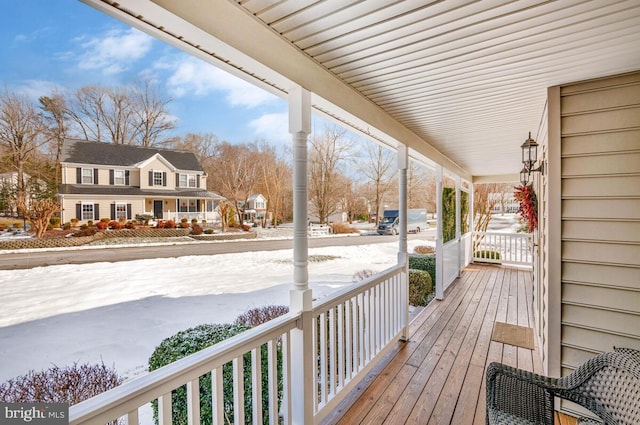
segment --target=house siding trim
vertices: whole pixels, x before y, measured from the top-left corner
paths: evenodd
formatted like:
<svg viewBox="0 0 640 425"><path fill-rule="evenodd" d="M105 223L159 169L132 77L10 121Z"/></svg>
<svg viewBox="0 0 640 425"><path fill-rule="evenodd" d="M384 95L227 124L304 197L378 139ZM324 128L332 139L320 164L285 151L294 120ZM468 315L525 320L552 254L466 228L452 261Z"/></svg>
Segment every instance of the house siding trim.
<svg viewBox="0 0 640 425"><path fill-rule="evenodd" d="M555 269L549 277L549 299L554 301L554 310L549 313L550 330L559 328L559 343L550 341L549 352L559 350L559 359L549 356L550 375L568 374L595 353L611 350L615 346L627 346L640 350L640 219L640 72L626 74L549 88L549 148L551 153L549 168L549 204L556 210L548 215L556 227L549 227L550 270Z"/></svg>
<svg viewBox="0 0 640 425"><path fill-rule="evenodd" d="M548 211L547 222L547 244L546 249L547 269L548 273L546 279L546 303L548 311L546 330L546 353L544 365L545 373L551 376L559 377L561 373L561 319L562 315L561 306L561 277L562 273L561 262L562 250L561 231L562 227L560 198L561 194L561 123L560 119L561 101L559 87L551 87L548 91L548 125L547 204Z"/></svg>

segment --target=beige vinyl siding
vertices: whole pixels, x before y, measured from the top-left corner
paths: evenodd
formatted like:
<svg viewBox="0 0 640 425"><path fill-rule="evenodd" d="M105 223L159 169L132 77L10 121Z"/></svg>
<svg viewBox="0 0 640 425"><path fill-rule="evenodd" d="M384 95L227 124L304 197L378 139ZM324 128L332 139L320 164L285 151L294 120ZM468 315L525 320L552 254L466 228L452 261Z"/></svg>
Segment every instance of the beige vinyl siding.
<svg viewBox="0 0 640 425"><path fill-rule="evenodd" d="M110 218L111 210L111 205L117 202L131 204L132 208L132 218L135 218L135 214L143 214L145 211L145 204L143 198L128 198L124 197L116 199L106 199L98 198L97 196L87 195L83 197L78 195L66 195L63 200L62 204L63 212L63 222L69 222L72 218L76 218L76 205L83 202L94 204L98 204L99 208L99 217L93 221L97 221L103 218ZM79 224L84 224L88 220L80 220Z"/></svg>
<svg viewBox="0 0 640 425"><path fill-rule="evenodd" d="M563 374L567 374L595 353L611 350L613 346L631 346L640 349L640 72L560 87L561 105L561 203L562 210L561 253L561 357L560 366Z"/></svg>

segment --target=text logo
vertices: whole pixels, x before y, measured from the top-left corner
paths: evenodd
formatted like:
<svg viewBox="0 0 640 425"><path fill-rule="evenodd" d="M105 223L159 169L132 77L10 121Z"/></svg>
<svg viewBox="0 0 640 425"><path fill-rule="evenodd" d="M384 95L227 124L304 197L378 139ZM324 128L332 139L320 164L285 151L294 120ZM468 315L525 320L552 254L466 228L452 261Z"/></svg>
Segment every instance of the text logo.
<svg viewBox="0 0 640 425"><path fill-rule="evenodd" d="M15 425L19 424L40 425L68 425L68 412L69 408L67 403L0 403L0 425Z"/></svg>

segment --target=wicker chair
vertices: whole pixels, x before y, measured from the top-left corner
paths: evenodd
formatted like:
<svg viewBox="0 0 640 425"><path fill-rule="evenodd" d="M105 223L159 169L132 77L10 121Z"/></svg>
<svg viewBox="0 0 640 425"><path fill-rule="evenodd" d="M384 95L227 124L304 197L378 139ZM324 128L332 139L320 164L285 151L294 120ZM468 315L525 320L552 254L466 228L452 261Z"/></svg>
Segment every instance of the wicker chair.
<svg viewBox="0 0 640 425"><path fill-rule="evenodd" d="M561 378L553 378L518 369L499 363L491 363L487 370L487 424L496 425L554 425L554 397L559 397L581 405L599 417L602 423L588 418L581 418L578 424L633 425L640 425L640 351L621 348L613 352L597 355L579 367L571 374Z"/></svg>

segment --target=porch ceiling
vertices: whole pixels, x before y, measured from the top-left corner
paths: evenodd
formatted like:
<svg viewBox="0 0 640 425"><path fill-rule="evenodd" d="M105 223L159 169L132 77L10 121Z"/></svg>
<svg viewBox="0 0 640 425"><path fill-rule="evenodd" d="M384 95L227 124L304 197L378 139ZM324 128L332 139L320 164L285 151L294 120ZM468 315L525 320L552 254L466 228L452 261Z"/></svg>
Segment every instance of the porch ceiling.
<svg viewBox="0 0 640 425"><path fill-rule="evenodd" d="M295 82L315 93L313 106L383 141L398 140L419 153L468 178L519 173L520 146L530 130L534 137L545 139L540 122L545 113L546 87L640 69L640 0L558 0L554 1L458 0L439 1L419 0L366 0L362 1L326 0L127 0L117 3L110 0L81 0L283 96Z"/></svg>

